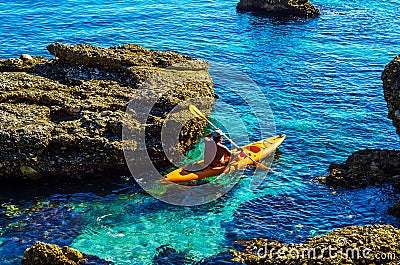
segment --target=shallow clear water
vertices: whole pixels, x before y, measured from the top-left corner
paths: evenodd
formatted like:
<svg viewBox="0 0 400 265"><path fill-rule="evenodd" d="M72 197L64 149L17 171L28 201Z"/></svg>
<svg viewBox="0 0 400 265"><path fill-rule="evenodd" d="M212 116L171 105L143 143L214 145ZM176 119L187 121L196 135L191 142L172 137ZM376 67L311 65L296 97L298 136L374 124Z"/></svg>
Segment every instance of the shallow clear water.
<svg viewBox="0 0 400 265"><path fill-rule="evenodd" d="M130 182L115 185L105 188L100 185L87 185L78 189L39 187L27 194L21 190L11 193L9 187L2 189L0 215L0 264L18 264L25 248L38 240L76 247L82 251L121 264L151 264L159 246L167 244L185 255L186 262L205 259L228 249L237 240L263 236L288 242L301 242L306 237L327 232L345 225L387 223L398 226L397 221L386 214L387 206L393 204L396 198L389 187L350 191L330 189L310 181L313 177L325 174L329 163L342 161L354 151L365 148L399 148L399 139L387 115L380 76L385 65L400 52L400 35L397 30L400 21L398 1L313 1L322 11L321 18L308 20L277 20L236 13L236 1L134 1L33 1L16 0L0 2L0 58L18 57L23 53L50 57L45 48L51 42L87 43L104 47L129 43L136 43L152 49L171 50L235 67L249 76L267 96L274 116L277 132L288 134L278 159L272 166L278 173L269 174L265 182L254 192L249 190L249 178L243 178L236 187L220 200L198 207L185 208L168 205L154 199ZM215 86L221 100L231 105L251 124L252 117L233 94L225 93L222 87ZM225 113L213 114L222 120L231 118ZM178 262L178 257L172 256L170 262Z"/></svg>

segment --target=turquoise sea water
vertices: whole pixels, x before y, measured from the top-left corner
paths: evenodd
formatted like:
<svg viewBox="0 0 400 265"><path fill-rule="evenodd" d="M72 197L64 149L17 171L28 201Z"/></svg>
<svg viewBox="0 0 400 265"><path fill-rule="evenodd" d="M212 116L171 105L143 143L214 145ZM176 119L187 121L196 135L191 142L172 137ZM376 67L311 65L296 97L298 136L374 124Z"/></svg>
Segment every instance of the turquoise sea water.
<svg viewBox="0 0 400 265"><path fill-rule="evenodd" d="M269 173L265 182L255 191L249 191L249 178L243 178L236 187L220 200L199 207L182 207L167 205L151 197L130 181L104 187L99 183L76 188L64 186L58 188L42 187L19 189L15 191L2 187L0 195L0 264L18 264L25 248L37 240L72 246L82 251L119 264L153 264L161 246L169 244L177 253L170 252L159 264L201 262L219 264L228 256L219 254L229 249L236 240L263 237L290 242L302 242L307 237L325 233L342 226L387 223L399 226L398 221L387 215L386 208L397 200L390 187L372 187L361 190L334 190L310 181L313 177L326 174L330 162L341 162L354 151L366 148L399 148L399 139L387 115L380 76L385 65L400 52L400 35L398 31L400 6L397 1L312 1L322 12L321 18L306 20L279 20L238 13L235 9L236 1L139 1L34 1L16 0L0 2L0 58L18 57L23 53L50 57L45 48L48 44L57 41L70 44L85 43L105 47L130 43L137 43L151 49L171 50L237 68L250 77L267 97L274 116L277 132L288 134L279 156L272 166L277 173ZM221 100L233 106L249 124L254 117L236 102L240 101L221 87L215 86ZM213 118L222 120L230 118L226 113L214 113Z"/></svg>

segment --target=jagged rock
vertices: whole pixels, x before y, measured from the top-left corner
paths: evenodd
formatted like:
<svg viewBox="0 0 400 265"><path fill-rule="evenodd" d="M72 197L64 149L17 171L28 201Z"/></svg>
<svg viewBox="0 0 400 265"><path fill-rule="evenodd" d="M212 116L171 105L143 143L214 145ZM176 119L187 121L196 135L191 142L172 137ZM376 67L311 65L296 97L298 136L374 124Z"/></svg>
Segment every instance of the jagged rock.
<svg viewBox="0 0 400 265"><path fill-rule="evenodd" d="M311 264L383 264L395 265L400 263L400 229L394 227L389 225L375 225L373 226L352 226L339 229L324 235L308 239L304 244L287 244L276 241L270 241L267 239L257 239L241 242L246 248L244 251L231 250L231 253L236 257L232 260L248 264L292 265Z"/></svg>
<svg viewBox="0 0 400 265"><path fill-rule="evenodd" d="M82 253L74 249L70 248L66 246L62 248L57 245L53 244L48 244L41 242L36 242L33 246L29 248L25 251L23 260L22 261L22 265L44 265L42 264L51 265L78 265L84 259Z"/></svg>
<svg viewBox="0 0 400 265"><path fill-rule="evenodd" d="M365 187L369 185L379 185L389 183L393 185L395 189L400 189L400 182L398 177L400 170L400 151L392 150L368 149L355 152L342 164L332 163L329 168L331 173L325 179L326 184L334 186L339 186L349 188Z"/></svg>
<svg viewBox="0 0 400 265"><path fill-rule="evenodd" d="M383 82L383 87L385 100L386 100L389 112L388 111L388 116L392 121L396 129L398 135L400 135L400 55L395 58L388 64L386 66L382 74L381 78Z"/></svg>
<svg viewBox="0 0 400 265"><path fill-rule="evenodd" d="M75 177L82 178L99 174L104 175L108 172L112 174L129 174L122 149L128 145L133 149L138 148L135 141L124 142L122 138L122 127L126 126L139 133L144 132L146 136L146 145L150 156L157 168L164 169L171 166L162 149L160 131L168 113L179 103L192 98L214 98L212 81L208 73L208 63L172 52L151 51L137 45L128 45L106 48L83 45L72 46L55 43L46 47L57 58L51 59L40 57L0 60L0 151L2 155L0 170L0 180L10 179L15 180L30 179ZM190 149L201 134L206 125L205 121L191 120L184 124L180 133L179 150L184 152ZM132 99L138 106L155 94L159 97L145 125L139 123L136 116L143 113L136 113L127 120L125 112L128 104ZM175 117L188 117L186 113L178 112ZM173 89L167 90L168 85ZM171 66L171 70L165 69Z"/></svg>
<svg viewBox="0 0 400 265"><path fill-rule="evenodd" d="M320 16L321 12L311 3L307 0L240 0L237 6L237 10L242 11L248 11L258 13L269 16L276 17L297 17L312 18Z"/></svg>

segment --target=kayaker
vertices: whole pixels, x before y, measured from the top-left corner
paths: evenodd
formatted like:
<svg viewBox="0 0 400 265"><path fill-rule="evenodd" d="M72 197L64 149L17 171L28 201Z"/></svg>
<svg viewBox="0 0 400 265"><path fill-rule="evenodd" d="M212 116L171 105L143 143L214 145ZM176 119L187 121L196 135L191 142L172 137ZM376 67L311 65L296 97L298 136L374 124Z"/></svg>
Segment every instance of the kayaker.
<svg viewBox="0 0 400 265"><path fill-rule="evenodd" d="M229 162L236 161L236 156L240 154L240 151L235 152L231 152L226 146L222 144L222 137L223 133L219 128L217 130L206 135L204 139L205 144L204 153L204 161L200 163L193 163L183 168L182 174L188 174L191 172L196 172L204 169L209 166L213 167L224 166L228 165ZM232 164L234 167L235 163Z"/></svg>
<svg viewBox="0 0 400 265"><path fill-rule="evenodd" d="M204 163L213 167L227 165L232 155L232 153L226 146L221 143L223 134L221 130L219 129L206 135L204 139L205 144L204 155Z"/></svg>

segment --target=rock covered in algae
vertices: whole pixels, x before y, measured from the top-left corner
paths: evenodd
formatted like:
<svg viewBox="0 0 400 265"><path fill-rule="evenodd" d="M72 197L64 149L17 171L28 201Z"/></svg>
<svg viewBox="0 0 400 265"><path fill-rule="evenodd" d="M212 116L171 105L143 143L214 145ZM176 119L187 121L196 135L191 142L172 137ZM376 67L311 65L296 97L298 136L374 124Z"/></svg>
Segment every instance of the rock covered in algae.
<svg viewBox="0 0 400 265"><path fill-rule="evenodd" d="M25 251L23 260L22 261L22 265L44 265L42 264L51 265L75 265L80 264L80 262L84 260L83 256L84 255L77 250L70 248L66 246L62 248L57 245L53 244L48 244L41 242L36 242L33 246L29 248Z"/></svg>
<svg viewBox="0 0 400 265"><path fill-rule="evenodd" d="M237 10L242 11L249 11L258 13L269 16L278 17L297 17L312 18L320 16L321 12L311 3L307 0L240 0L237 6Z"/></svg>
<svg viewBox="0 0 400 265"><path fill-rule="evenodd" d="M140 46L131 44L117 47L103 48L87 45L66 45L55 42L46 48L57 58L49 59L24 55L19 58L0 60L0 150L1 154L0 169L0 180L10 179L14 180L29 179L75 177L82 178L99 174L129 174L122 149L127 146L132 149L138 149L135 139L125 143L122 138L122 129L125 125L139 134L146 134L146 148L156 167L161 169L171 166L162 149L160 131L168 113L179 103L192 98L202 97L213 98L213 84L208 72L208 63L173 52L148 50ZM184 152L191 148L205 127L205 122L191 120L182 126L179 141L180 151ZM136 113L127 120L125 111L130 101L138 106L155 95L159 96L146 123L138 122ZM165 89L166 82L172 85L172 89ZM187 113L179 113L175 116L187 116ZM164 75L159 73L168 72Z"/></svg>
<svg viewBox="0 0 400 265"><path fill-rule="evenodd" d="M337 265L342 264L386 264L395 265L400 263L400 230L389 225L375 225L373 226L352 226L339 229L327 234L308 239L304 244L287 244L265 239L257 239L241 242L246 247L244 251L231 250L235 260L247 264L293 265L312 264L333 264Z"/></svg>

